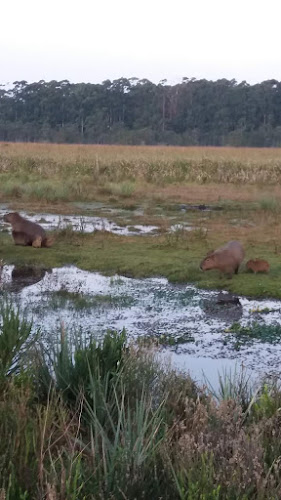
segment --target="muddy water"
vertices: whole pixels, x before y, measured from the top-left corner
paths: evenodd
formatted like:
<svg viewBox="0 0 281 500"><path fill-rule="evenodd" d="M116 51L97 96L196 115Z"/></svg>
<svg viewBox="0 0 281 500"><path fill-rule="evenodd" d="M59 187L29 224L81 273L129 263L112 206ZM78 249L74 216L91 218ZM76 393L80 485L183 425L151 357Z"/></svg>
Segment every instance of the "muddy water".
<svg viewBox="0 0 281 500"><path fill-rule="evenodd" d="M281 375L280 357L281 353L281 343L264 342L250 339L237 347L236 336L227 330L235 320L246 326L253 319L261 324L281 323L280 302L269 300L251 300L240 298L240 306L232 306L227 314L216 307L210 309L210 304L215 303L217 292L208 292L189 285L172 285L165 278L133 279L119 276L107 277L100 274L83 271L73 266L44 270L6 266L2 269L1 284L2 290L9 290L33 318L36 326L40 325L42 337L47 344L56 341L61 322L72 336L79 331L84 337L92 333L100 339L108 329L120 330L125 326L131 338L152 336L165 338L166 347L162 349L170 355L173 364L190 372L198 379L202 381L202 371L213 384L219 370L239 368L242 364L255 375ZM267 308L267 315L261 312Z"/></svg>
<svg viewBox="0 0 281 500"><path fill-rule="evenodd" d="M44 213L33 213L24 211L20 211L21 215L31 221L39 224L47 231L63 229L67 227L71 227L73 231L88 233L96 231L107 231L121 236L151 235L158 234L160 229L159 226L154 225L134 224L124 223L133 217L145 215L143 209L140 207L134 210L128 210L110 207L103 207L100 203L89 204L88 211L101 213L105 213L109 216L79 215L68 215ZM0 205L0 230L11 232L11 226L3 221L3 216L10 210L4 205ZM186 222L175 224L171 224L170 231L173 232L180 230L184 230L189 231L195 228ZM83 208L86 212L88 204L74 204L79 208ZM117 217L122 224L110 220L110 217ZM170 223L175 217L169 217Z"/></svg>
<svg viewBox="0 0 281 500"><path fill-rule="evenodd" d="M46 230L63 229L67 227L71 227L75 231L90 233L94 231L107 231L117 235L129 236L151 234L157 233L159 229L158 226L150 225L119 225L106 217L102 217L75 215L64 215L45 213L33 213L21 211L21 215L31 221L38 223ZM0 230L5 229L9 231L11 226L3 222L3 217L8 211L6 207L0 207Z"/></svg>

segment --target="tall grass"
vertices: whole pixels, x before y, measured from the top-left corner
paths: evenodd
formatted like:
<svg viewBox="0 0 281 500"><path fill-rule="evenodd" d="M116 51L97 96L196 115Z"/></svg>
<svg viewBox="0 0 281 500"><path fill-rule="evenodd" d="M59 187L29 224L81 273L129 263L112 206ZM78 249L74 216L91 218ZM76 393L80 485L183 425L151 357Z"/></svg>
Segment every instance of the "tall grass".
<svg viewBox="0 0 281 500"><path fill-rule="evenodd" d="M236 401L245 411L251 403L254 394L253 389L253 382L250 375L244 367L240 368L235 367L234 371L230 370L229 371L225 370L222 373L218 374L218 389L214 389L211 383L206 379L206 386L214 398L218 401L226 401L230 399Z"/></svg>
<svg viewBox="0 0 281 500"><path fill-rule="evenodd" d="M8 377L20 371L23 354L23 346L27 350L30 345L27 341L29 340L32 329L32 322L28 320L23 316L18 308L14 308L12 304L9 300L4 298L0 306L0 382L4 380Z"/></svg>
<svg viewBox="0 0 281 500"><path fill-rule="evenodd" d="M128 345L125 333L109 332L99 344L92 338L87 342L70 344L66 332L62 331L59 346L47 357L41 349L15 372L6 371L6 384L0 386L0 498L13 500L45 498L49 500L100 499L195 499L269 499L280 498L281 478L279 465L281 449L280 415L281 390L277 386L263 385L244 407L247 383L233 377L222 384L225 388L218 397L198 388L190 378L161 365L153 351ZM14 338L22 338L22 332L26 327L22 316L14 322L11 310L7 309L4 316ZM15 351L11 348L10 360Z"/></svg>
<svg viewBox="0 0 281 500"><path fill-rule="evenodd" d="M279 150L220 148L189 148L102 146L88 146L28 144L10 144L4 147L0 142L0 194L5 197L52 202L74 200L94 200L98 192L124 198L133 196L140 186L150 184L157 186L164 186L172 183L223 184L275 185L281 182L281 164Z"/></svg>
<svg viewBox="0 0 281 500"><path fill-rule="evenodd" d="M262 210L274 213L279 213L281 208L281 205L279 200L274 197L270 196L265 196L261 198L260 203L260 207Z"/></svg>

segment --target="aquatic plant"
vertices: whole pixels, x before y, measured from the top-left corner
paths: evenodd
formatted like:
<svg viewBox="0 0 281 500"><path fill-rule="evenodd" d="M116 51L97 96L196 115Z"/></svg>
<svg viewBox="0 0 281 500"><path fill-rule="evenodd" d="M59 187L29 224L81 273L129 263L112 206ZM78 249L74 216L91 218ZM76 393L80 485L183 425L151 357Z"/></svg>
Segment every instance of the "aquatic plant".
<svg viewBox="0 0 281 500"><path fill-rule="evenodd" d="M261 342L268 342L274 344L280 342L281 334L281 325L277 324L267 324L255 322L252 322L245 326L238 323L234 323L227 331L235 335L235 340L239 343L243 343L252 342L253 340Z"/></svg>
<svg viewBox="0 0 281 500"><path fill-rule="evenodd" d="M24 346L26 351L30 346L30 342L27 343L31 335L32 329L32 322L26 319L22 311L7 298L5 298L0 306L0 384L8 377L19 372L22 367L22 360L24 353Z"/></svg>
<svg viewBox="0 0 281 500"><path fill-rule="evenodd" d="M134 303L133 297L125 294L121 294L117 296L109 294L105 295L99 294L92 295L87 293L83 293L81 290L73 291L69 291L64 287L59 288L61 289L51 292L46 292L49 307L53 309L59 309L62 307L68 307L77 310L90 310L93 308L99 308L114 307L118 308L123 307L128 307Z"/></svg>
<svg viewBox="0 0 281 500"><path fill-rule="evenodd" d="M205 376L205 381L207 389L217 401L221 401L234 400L246 411L251 403L254 394L253 389L253 382L251 379L251 375L247 372L246 368L242 366L233 370L224 370L218 374L218 389L215 390L209 380Z"/></svg>
<svg viewBox="0 0 281 500"><path fill-rule="evenodd" d="M170 335L165 333L158 335L147 335L139 336L136 341L139 346L161 346L165 347L170 346L176 346L181 344L185 344L189 342L194 342L194 337L189 333L180 336Z"/></svg>

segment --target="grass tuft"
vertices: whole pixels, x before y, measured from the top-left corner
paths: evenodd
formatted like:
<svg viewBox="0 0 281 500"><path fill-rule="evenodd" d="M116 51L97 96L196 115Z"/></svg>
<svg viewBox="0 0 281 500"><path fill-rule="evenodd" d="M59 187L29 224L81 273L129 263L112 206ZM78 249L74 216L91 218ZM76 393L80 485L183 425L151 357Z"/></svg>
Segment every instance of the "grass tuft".
<svg viewBox="0 0 281 500"><path fill-rule="evenodd" d="M247 379L238 374L222 377L219 395L197 387L189 376L176 372L159 362L155 349L127 345L125 332L109 332L100 344L90 338L89 343L77 341L71 345L66 332L62 330L60 344L49 357L39 349L33 362L22 366L22 371L10 373L5 387L0 387L0 495L11 500L39 498L81 500L137 498L173 499L249 499L278 498L281 478L278 463L281 451L279 410L281 399L280 387L264 383L254 395L247 390ZM42 373L49 374L43 381Z"/></svg>

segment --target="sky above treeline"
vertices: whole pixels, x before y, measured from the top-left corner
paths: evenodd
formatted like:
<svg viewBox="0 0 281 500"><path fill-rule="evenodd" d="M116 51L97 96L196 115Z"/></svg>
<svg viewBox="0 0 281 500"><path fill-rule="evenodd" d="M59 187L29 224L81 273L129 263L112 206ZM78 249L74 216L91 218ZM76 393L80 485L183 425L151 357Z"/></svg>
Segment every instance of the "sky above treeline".
<svg viewBox="0 0 281 500"><path fill-rule="evenodd" d="M99 83L107 79L113 80L122 77L146 78L156 83L165 78L171 85L181 81L183 77L213 80L222 78L235 79L239 82L245 80L251 84L270 79L281 79L280 23L281 3L277 0L239 0L235 2L226 0L174 0L170 3L163 0L143 0L137 3L130 0L66 0L14 0L1 3L0 58L0 84L10 84L16 80L36 81L41 80L68 80L72 82L84 82Z"/></svg>

